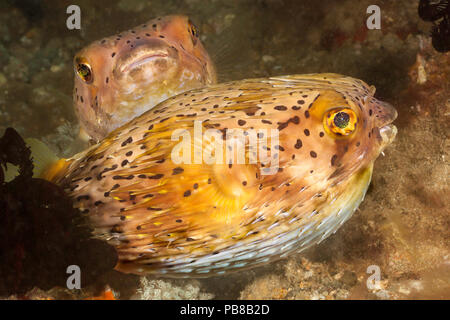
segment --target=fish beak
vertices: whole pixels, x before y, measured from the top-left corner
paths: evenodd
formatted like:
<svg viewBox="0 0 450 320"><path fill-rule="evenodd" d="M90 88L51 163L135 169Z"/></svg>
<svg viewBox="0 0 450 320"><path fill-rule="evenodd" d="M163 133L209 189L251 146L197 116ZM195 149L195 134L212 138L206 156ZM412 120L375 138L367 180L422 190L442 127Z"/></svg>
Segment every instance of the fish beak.
<svg viewBox="0 0 450 320"><path fill-rule="evenodd" d="M122 73L126 73L138 68L143 65L150 63L155 60L158 59L163 59L168 57L170 55L166 52L161 50L159 51L148 52L147 54L143 54L134 58L132 61L128 61L126 64L122 65L120 70Z"/></svg>
<svg viewBox="0 0 450 320"><path fill-rule="evenodd" d="M143 39L134 47L125 47L117 54L117 62L114 68L114 77L119 80L131 74L138 72L145 72L141 70L152 70L155 72L162 73L165 71L160 69L166 64L161 64L162 60L178 60L178 51L167 43L161 39Z"/></svg>
<svg viewBox="0 0 450 320"><path fill-rule="evenodd" d="M391 104L384 102L378 101L377 105L379 112L377 112L377 117L375 121L375 126L378 127L379 133L381 140L381 151L388 145L392 143L395 138L397 134L397 130L396 126L391 123L397 118L398 114L395 108Z"/></svg>
<svg viewBox="0 0 450 320"><path fill-rule="evenodd" d="M397 134L397 130L396 126L392 124L387 124L389 125L384 126L379 129L379 131L382 141L383 148L388 145L392 143L395 138Z"/></svg>
<svg viewBox="0 0 450 320"><path fill-rule="evenodd" d="M391 123L397 118L398 114L396 110L391 104L384 102L378 102L377 104L380 112L376 115L378 115L376 122L376 126L380 127L380 128Z"/></svg>

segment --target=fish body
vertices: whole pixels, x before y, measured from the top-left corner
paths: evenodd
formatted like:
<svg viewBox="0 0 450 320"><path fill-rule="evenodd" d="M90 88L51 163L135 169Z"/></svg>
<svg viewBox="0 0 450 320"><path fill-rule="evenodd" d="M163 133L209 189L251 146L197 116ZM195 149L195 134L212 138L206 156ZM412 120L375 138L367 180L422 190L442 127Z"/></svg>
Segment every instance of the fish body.
<svg viewBox="0 0 450 320"><path fill-rule="evenodd" d="M318 243L337 230L352 214L363 199L370 181L374 162L380 153L395 138L396 128L391 123L397 115L393 107L374 98L374 88L357 79L334 74L311 74L286 76L230 82L194 90L172 97L114 131L98 144L70 159L59 161L46 175L47 179L63 186L74 200L75 206L88 216L97 236L115 246L120 257L116 270L128 273L157 275L173 277L204 277L264 264L305 249ZM244 144L244 162L237 161L237 151L221 158L219 154L238 148ZM252 157L266 152L265 157ZM203 150L203 159L198 158Z"/></svg>
<svg viewBox="0 0 450 320"><path fill-rule="evenodd" d="M74 69L75 73L73 97L75 110L82 128L87 135L95 141L102 139L111 131L146 111L165 99L181 92L211 84L216 82L216 75L214 66L199 38L198 30L186 16L167 16L160 18L154 19L132 29L92 43L78 52L74 58Z"/></svg>

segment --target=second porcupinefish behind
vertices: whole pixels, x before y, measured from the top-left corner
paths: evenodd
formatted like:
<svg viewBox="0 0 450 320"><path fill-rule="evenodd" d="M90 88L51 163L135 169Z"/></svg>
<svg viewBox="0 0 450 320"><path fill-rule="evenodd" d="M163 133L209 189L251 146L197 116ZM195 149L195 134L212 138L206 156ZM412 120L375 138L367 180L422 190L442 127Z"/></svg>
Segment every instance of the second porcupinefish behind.
<svg viewBox="0 0 450 320"><path fill-rule="evenodd" d="M214 66L207 52L200 41L198 30L186 16L178 16L174 15L154 19L131 30L94 42L77 53L74 59L75 81L73 97L76 114L84 131L96 142L106 136L109 132L148 110L160 102L178 93L217 82Z"/></svg>
<svg viewBox="0 0 450 320"><path fill-rule="evenodd" d="M97 236L115 246L120 257L116 270L138 274L154 274L176 277L211 276L267 263L304 249L321 241L334 232L351 216L363 199L369 184L375 159L396 136L396 128L391 123L396 117L395 108L374 98L374 88L359 80L334 74L311 74L236 81L194 90L172 97L116 130L98 144L70 159L60 159L43 176L65 188L77 207L88 216ZM227 141L240 141L247 145L256 139L259 152L267 152L269 161L249 161L255 149L245 149L245 162L216 161L231 148ZM195 159L199 140L202 152L214 150L215 162ZM232 129L242 133L241 139L228 135ZM266 144L269 140L276 141L276 145ZM217 149L211 147L224 140ZM203 133L198 137L199 127Z"/></svg>

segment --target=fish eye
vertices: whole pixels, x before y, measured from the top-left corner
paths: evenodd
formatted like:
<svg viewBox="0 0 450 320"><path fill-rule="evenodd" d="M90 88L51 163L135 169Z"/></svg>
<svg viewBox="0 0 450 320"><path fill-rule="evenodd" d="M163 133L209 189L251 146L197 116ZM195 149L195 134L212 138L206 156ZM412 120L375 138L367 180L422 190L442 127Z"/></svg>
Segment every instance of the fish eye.
<svg viewBox="0 0 450 320"><path fill-rule="evenodd" d="M199 32L197 27L189 20L188 23L188 30L192 38L195 46L197 40L199 36Z"/></svg>
<svg viewBox="0 0 450 320"><path fill-rule="evenodd" d="M352 109L348 108L337 108L327 112L323 118L324 126L325 130L331 135L344 136L348 136L356 130L356 126L358 121L356 114Z"/></svg>
<svg viewBox="0 0 450 320"><path fill-rule="evenodd" d="M86 83L91 83L93 79L92 70L91 66L83 59L76 58L75 66L76 72L81 79Z"/></svg>

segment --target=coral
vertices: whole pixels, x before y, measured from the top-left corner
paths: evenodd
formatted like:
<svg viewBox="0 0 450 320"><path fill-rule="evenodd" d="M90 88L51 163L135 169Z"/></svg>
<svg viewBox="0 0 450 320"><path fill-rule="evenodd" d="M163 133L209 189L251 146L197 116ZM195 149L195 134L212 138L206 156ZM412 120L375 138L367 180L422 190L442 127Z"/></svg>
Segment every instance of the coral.
<svg viewBox="0 0 450 320"><path fill-rule="evenodd" d="M140 286L137 290L136 295L132 297L132 299L147 300L206 300L211 299L215 296L209 293L202 292L198 281L182 281L178 283L173 281L156 280L145 277L142 277L140 281Z"/></svg>

